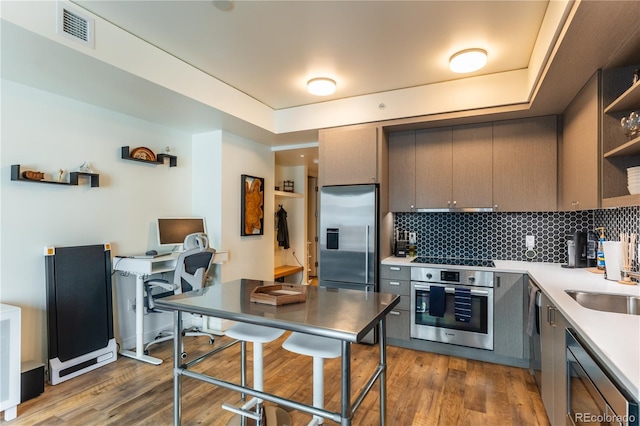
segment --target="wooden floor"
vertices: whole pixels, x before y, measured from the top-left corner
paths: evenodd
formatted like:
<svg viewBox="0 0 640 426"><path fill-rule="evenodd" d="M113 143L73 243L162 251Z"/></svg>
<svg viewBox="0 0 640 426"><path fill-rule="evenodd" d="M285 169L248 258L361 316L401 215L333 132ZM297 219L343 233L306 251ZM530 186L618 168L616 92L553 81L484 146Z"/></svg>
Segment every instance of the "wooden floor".
<svg viewBox="0 0 640 426"><path fill-rule="evenodd" d="M388 346L387 425L548 425L540 397L532 377L527 370ZM172 425L173 415L172 342L164 342L152 349L152 354L165 360L159 367L120 356L115 362L55 386L46 386L44 394L18 406L18 417L6 425ZM281 396L311 404L311 358L294 354L280 348L285 336L265 346L265 390ZM183 425L224 425L234 415L221 409L222 402L239 403L239 396L232 392L184 377L183 382ZM208 372L227 380L239 381L239 344L196 366L192 370ZM352 388L355 394L370 376L378 359L378 346L354 345L352 351ZM340 360L325 361L325 407L334 411L340 411L339 381ZM378 425L379 421L377 385L374 387L352 420L354 425ZM210 349L206 338L186 338L186 350L195 355ZM293 425L306 425L311 415L290 410ZM217 337L215 346L229 341L227 337ZM336 424L328 419L325 424Z"/></svg>

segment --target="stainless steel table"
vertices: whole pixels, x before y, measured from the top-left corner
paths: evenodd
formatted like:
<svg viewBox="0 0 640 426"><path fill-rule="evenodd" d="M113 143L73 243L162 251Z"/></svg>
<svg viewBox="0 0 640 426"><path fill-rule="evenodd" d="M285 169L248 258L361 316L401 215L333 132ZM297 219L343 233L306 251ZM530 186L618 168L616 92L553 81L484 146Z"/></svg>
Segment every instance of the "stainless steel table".
<svg viewBox="0 0 640 426"><path fill-rule="evenodd" d="M378 379L380 388L380 424L384 426L386 418L386 342L385 317L400 301L399 295L309 286L305 286L307 293L306 302L279 306L274 306L250 302L250 294L257 286L275 284L270 282L243 279L211 286L204 289L156 300L156 305L160 308L174 311L174 425L181 425L181 381L183 376L189 377L312 414L328 418L343 425L350 425L353 415ZM255 324L342 340L341 373L341 412L332 412L268 393L257 391L249 387L225 381L189 370L190 367L236 342L218 348L196 359L182 364L181 349L182 312L193 313L241 322ZM351 366L350 345L361 341L367 333L377 326L379 334L379 363L365 386L352 402L351 389Z"/></svg>

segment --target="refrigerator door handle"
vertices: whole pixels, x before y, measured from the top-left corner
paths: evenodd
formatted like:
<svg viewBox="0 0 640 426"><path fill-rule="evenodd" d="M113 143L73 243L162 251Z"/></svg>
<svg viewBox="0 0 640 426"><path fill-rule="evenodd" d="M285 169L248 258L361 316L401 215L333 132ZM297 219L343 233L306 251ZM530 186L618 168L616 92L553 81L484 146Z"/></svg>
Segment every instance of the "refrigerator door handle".
<svg viewBox="0 0 640 426"><path fill-rule="evenodd" d="M370 284L368 279L369 277L368 273L369 269L369 232L370 226L366 225L368 226L365 226L365 264L364 268L365 276L364 274L366 284Z"/></svg>

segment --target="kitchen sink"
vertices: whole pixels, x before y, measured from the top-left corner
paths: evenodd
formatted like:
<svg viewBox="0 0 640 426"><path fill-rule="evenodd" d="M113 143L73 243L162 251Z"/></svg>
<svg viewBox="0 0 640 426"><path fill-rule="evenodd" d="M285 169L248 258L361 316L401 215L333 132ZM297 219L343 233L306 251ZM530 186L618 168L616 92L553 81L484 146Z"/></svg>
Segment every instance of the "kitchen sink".
<svg viewBox="0 0 640 426"><path fill-rule="evenodd" d="M640 296L636 296L579 291L569 290L564 291L582 306L590 309L608 312L629 314L636 315L640 315Z"/></svg>

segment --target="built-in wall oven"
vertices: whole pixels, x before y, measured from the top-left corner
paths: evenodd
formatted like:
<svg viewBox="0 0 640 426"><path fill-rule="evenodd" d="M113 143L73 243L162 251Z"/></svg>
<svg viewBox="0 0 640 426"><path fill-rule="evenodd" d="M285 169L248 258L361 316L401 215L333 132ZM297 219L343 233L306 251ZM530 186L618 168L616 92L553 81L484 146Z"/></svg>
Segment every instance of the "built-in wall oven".
<svg viewBox="0 0 640 426"><path fill-rule="evenodd" d="M411 338L459 345L489 350L493 350L493 320L494 292L493 287L494 273L490 271L447 268L411 267Z"/></svg>
<svg viewBox="0 0 640 426"><path fill-rule="evenodd" d="M638 426L638 402L618 386L607 374L592 355L573 330L566 329L567 381L568 425L611 425Z"/></svg>

